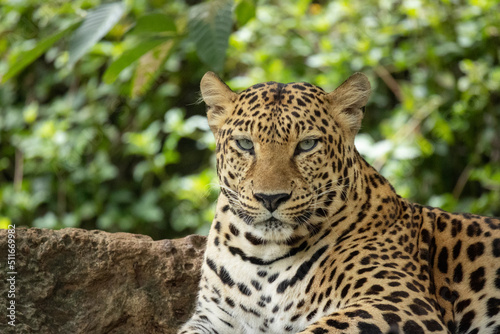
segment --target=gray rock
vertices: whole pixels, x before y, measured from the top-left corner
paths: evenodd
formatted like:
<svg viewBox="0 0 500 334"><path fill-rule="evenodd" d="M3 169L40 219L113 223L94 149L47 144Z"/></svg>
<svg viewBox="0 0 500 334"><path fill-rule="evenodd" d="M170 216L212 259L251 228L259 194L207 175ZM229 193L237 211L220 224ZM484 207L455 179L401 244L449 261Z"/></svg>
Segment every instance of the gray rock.
<svg viewBox="0 0 500 334"><path fill-rule="evenodd" d="M177 328L189 318L196 297L199 274L205 243L205 237L191 235L183 239L154 241L148 236L123 233L112 233L71 228L56 231L36 228L17 228L16 232L15 295L16 315L14 328L8 324L6 302L1 302L0 333L87 333L111 333L115 334L142 333L175 333ZM0 230L0 278L0 300L10 302L7 293L10 285L7 281L7 230Z"/></svg>

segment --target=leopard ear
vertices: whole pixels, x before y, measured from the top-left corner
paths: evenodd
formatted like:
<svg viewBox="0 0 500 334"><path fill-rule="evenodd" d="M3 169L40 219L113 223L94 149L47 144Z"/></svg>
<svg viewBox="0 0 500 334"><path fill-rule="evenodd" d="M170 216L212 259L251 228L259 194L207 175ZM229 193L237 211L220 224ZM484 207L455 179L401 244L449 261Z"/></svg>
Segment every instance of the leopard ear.
<svg viewBox="0 0 500 334"><path fill-rule="evenodd" d="M332 92L327 95L335 113L339 115L339 116L349 128L352 134L355 135L361 126L361 122L364 114L364 108L370 96L371 88L368 78L363 73L356 73L351 76L342 84Z"/></svg>
<svg viewBox="0 0 500 334"><path fill-rule="evenodd" d="M207 72L202 79L200 85L202 97L207 106L207 116L209 125L215 136L219 129L223 124L225 120L229 115L234 106L234 101L236 100L237 94L232 91L214 72Z"/></svg>

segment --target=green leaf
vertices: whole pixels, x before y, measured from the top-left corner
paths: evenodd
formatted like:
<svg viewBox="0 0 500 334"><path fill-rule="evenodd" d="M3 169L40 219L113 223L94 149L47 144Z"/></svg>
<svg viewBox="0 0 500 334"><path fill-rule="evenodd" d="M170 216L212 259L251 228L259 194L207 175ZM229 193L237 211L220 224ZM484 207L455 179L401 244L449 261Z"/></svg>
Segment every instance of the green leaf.
<svg viewBox="0 0 500 334"><path fill-rule="evenodd" d="M165 63L173 48L174 40L169 40L161 44L142 56L139 60L139 63L136 69L132 83L131 90L131 97L134 98L143 95L148 90L152 83L160 73L160 67Z"/></svg>
<svg viewBox="0 0 500 334"><path fill-rule="evenodd" d="M160 13L151 13L153 14L144 15L138 18L135 26L130 32L130 34L147 34L158 33L171 32L175 33L177 31L174 19L170 16Z"/></svg>
<svg viewBox="0 0 500 334"><path fill-rule="evenodd" d="M115 3L103 4L88 14L85 18L82 24L72 35L69 44L69 65L72 66L93 46L112 29L122 16L125 10L125 5L119 1Z"/></svg>
<svg viewBox="0 0 500 334"><path fill-rule="evenodd" d="M190 39L195 42L197 53L201 60L208 65L215 71L221 71L223 67L228 46L228 40L231 33L233 24L232 15L233 1L229 0L213 0L206 3L200 4L191 8L188 26Z"/></svg>
<svg viewBox="0 0 500 334"><path fill-rule="evenodd" d="M32 49L23 53L20 60L13 64L12 65L2 78L1 82L4 83L8 80L16 75L21 71L28 66L44 53L49 48L56 42L69 33L78 27L82 22L77 22L69 27L50 36L41 41Z"/></svg>
<svg viewBox="0 0 500 334"><path fill-rule="evenodd" d="M105 83L109 84L113 83L121 72L142 56L156 47L167 40L167 38L163 38L159 39L153 39L144 41L130 49L126 51L109 66L103 76L103 79Z"/></svg>
<svg viewBox="0 0 500 334"><path fill-rule="evenodd" d="M256 4L254 0L241 0L237 5L235 9L236 18L240 27L244 26L245 24L256 16Z"/></svg>

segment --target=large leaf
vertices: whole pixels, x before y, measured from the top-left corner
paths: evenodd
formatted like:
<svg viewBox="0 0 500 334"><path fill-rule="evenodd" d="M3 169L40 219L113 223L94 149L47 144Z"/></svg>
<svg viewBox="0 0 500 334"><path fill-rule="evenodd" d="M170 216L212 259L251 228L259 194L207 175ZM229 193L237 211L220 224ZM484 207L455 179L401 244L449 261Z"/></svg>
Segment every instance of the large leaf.
<svg viewBox="0 0 500 334"><path fill-rule="evenodd" d="M109 66L103 76L103 79L105 83L109 84L115 81L119 74L126 68L142 56L156 47L169 39L166 38L151 39L144 41L130 49L126 51Z"/></svg>
<svg viewBox="0 0 500 334"><path fill-rule="evenodd" d="M103 4L88 14L85 18L82 24L74 33L71 37L69 44L69 65L73 65L93 46L103 37L109 32L122 16L125 10L125 5L121 2L117 2L115 3Z"/></svg>
<svg viewBox="0 0 500 334"><path fill-rule="evenodd" d="M139 60L139 63L136 69L131 88L131 97L134 98L144 94L148 90L152 83L160 73L160 68L165 62L170 54L174 44L174 40L170 40L158 46L142 56Z"/></svg>
<svg viewBox="0 0 500 334"><path fill-rule="evenodd" d="M256 16L256 5L255 0L240 0L235 9L236 18L240 27L244 26L245 24Z"/></svg>
<svg viewBox="0 0 500 334"><path fill-rule="evenodd" d="M2 78L1 82L4 83L8 80L16 75L21 71L28 66L45 52L49 48L55 43L63 37L78 27L78 26L82 22L78 22L61 31L58 32L46 38L41 41L32 49L23 53L18 61L13 64L12 65Z"/></svg>
<svg viewBox="0 0 500 334"><path fill-rule="evenodd" d="M142 34L163 33L167 33L171 32L175 33L177 29L173 18L165 14L159 13L153 13L151 14L144 15L138 18L135 26L130 32L130 34Z"/></svg>
<svg viewBox="0 0 500 334"><path fill-rule="evenodd" d="M195 42L197 53L201 60L212 68L216 72L222 70L224 64L226 52L228 45L228 40L231 33L233 24L232 15L233 1L229 0L214 0L192 7L190 13L188 26L190 39Z"/></svg>

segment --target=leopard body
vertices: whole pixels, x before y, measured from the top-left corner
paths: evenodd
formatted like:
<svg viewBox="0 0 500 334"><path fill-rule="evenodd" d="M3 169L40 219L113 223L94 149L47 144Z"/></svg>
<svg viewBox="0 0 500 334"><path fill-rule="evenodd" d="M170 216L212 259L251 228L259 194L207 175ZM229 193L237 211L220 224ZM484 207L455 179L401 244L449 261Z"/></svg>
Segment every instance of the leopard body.
<svg viewBox="0 0 500 334"><path fill-rule="evenodd" d="M354 146L354 137L359 129L370 90L370 84L363 74L355 74L334 91L326 94L321 88L305 83L283 84L272 82L255 85L239 94L233 92L210 71L201 82L202 95L207 105L208 120L217 142L217 167L221 190L214 219L208 238L196 308L191 318L180 330L179 334L210 333L218 334L285 333L317 334L332 333L439 333L500 334L500 220L471 214L455 214L413 203L397 195L391 184L361 157Z"/></svg>

